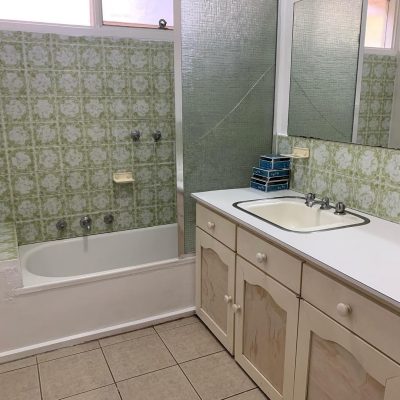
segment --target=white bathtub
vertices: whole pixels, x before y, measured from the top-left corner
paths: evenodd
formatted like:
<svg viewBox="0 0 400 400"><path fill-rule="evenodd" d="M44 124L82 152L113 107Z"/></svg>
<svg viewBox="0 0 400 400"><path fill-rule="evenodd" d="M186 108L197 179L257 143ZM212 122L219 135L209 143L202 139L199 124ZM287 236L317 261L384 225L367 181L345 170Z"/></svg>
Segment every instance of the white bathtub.
<svg viewBox="0 0 400 400"><path fill-rule="evenodd" d="M84 237L30 245L20 246L20 262L23 287L15 289L13 298L0 301L0 317L2 321L0 332L0 362L6 361L48 350L142 327L194 313L194 257L177 258L177 224L163 226Z"/></svg>

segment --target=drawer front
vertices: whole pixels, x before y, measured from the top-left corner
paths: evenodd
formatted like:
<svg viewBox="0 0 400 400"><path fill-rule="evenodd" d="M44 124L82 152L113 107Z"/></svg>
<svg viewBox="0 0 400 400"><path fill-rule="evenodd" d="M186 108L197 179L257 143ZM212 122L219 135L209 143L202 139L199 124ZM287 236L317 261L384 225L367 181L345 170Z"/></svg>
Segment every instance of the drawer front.
<svg viewBox="0 0 400 400"><path fill-rule="evenodd" d="M238 228L237 241L237 253L256 266L296 293L300 293L301 277L302 262L296 258L279 249L273 245L241 228Z"/></svg>
<svg viewBox="0 0 400 400"><path fill-rule="evenodd" d="M399 343L400 333L400 316L393 313L369 299L348 287L321 273L305 263L303 271L302 290L302 297L308 302L328 315L332 318L352 331L396 361L400 363L400 347Z"/></svg>
<svg viewBox="0 0 400 400"><path fill-rule="evenodd" d="M196 225L209 234L224 244L231 249L235 251L236 249L236 228L235 224L223 217L201 205L197 204L196 207Z"/></svg>

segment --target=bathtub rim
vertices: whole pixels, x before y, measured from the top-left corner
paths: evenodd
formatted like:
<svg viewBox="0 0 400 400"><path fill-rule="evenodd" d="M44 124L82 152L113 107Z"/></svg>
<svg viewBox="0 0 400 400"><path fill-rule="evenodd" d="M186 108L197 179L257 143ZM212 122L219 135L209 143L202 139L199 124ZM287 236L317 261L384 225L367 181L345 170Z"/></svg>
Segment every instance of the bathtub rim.
<svg viewBox="0 0 400 400"><path fill-rule="evenodd" d="M50 282L49 281L36 285L25 286L23 281L23 286L14 290L15 296L21 296L37 292L56 289L66 287L79 285L126 276L149 272L159 269L165 269L177 267L187 264L189 265L195 262L195 256L190 254L182 257L178 257L166 260L143 264L137 266L125 267L93 273L92 274L78 275L67 277L50 278L55 280ZM23 267L21 262L22 281L25 273L40 277L39 275L35 275L26 269L22 271ZM41 277L45 280L48 277Z"/></svg>

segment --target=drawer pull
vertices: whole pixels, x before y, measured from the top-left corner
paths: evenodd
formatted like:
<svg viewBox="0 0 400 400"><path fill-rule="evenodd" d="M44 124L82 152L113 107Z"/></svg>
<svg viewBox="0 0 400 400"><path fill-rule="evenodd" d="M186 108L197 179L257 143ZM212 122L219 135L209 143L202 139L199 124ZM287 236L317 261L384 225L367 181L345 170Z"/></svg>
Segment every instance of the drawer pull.
<svg viewBox="0 0 400 400"><path fill-rule="evenodd" d="M339 303L336 308L339 315L344 317L350 315L352 311L352 309L350 305L343 303Z"/></svg>
<svg viewBox="0 0 400 400"><path fill-rule="evenodd" d="M213 230L215 227L215 223L210 221L208 221L207 224L208 229Z"/></svg>
<svg viewBox="0 0 400 400"><path fill-rule="evenodd" d="M234 313L236 313L240 311L241 307L241 306L237 304L233 304L232 307Z"/></svg>
<svg viewBox="0 0 400 400"><path fill-rule="evenodd" d="M232 296L226 295L224 295L224 299L225 303L229 304L232 300Z"/></svg>
<svg viewBox="0 0 400 400"><path fill-rule="evenodd" d="M267 255L264 253L258 252L256 255L256 259L258 263L265 263L267 260Z"/></svg>

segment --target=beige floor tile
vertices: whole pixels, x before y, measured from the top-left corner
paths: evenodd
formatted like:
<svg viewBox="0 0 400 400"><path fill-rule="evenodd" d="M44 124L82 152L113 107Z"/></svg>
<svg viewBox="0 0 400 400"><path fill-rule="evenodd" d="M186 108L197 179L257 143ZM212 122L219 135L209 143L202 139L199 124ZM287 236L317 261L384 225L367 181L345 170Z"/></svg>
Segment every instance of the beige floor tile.
<svg viewBox="0 0 400 400"><path fill-rule="evenodd" d="M258 389L255 389L229 398L229 400L268 400L266 396Z"/></svg>
<svg viewBox="0 0 400 400"><path fill-rule="evenodd" d="M107 385L112 384L113 380L101 350L95 350L66 357L39 364L39 369L41 381L43 400L53 400L71 396Z"/></svg>
<svg viewBox="0 0 400 400"><path fill-rule="evenodd" d="M154 327L157 332L162 332L167 330L176 328L178 327L187 325L199 322L199 319L195 316L190 316L192 317L183 318L176 320L157 325Z"/></svg>
<svg viewBox="0 0 400 400"><path fill-rule="evenodd" d="M89 351L99 348L99 344L97 340L89 342L73 346L71 346L55 350L40 354L36 357L39 363L49 361L60 358Z"/></svg>
<svg viewBox="0 0 400 400"><path fill-rule="evenodd" d="M155 333L154 329L152 327L129 332L104 338L99 340L101 346L107 346L113 344L119 343L125 341L134 339L150 335Z"/></svg>
<svg viewBox="0 0 400 400"><path fill-rule="evenodd" d="M39 381L38 377L37 366L32 366L30 367L24 368L9 372L0 375L0 400L41 400Z"/></svg>
<svg viewBox="0 0 400 400"><path fill-rule="evenodd" d="M36 365L36 356L31 356L33 357L30 357L14 361L2 364L0 364L0 374L22 368L30 366Z"/></svg>
<svg viewBox="0 0 400 400"><path fill-rule="evenodd" d="M103 351L116 381L134 377L146 373L151 372L176 364L168 350L157 335L150 335L144 337L116 344L104 347Z"/></svg>
<svg viewBox="0 0 400 400"><path fill-rule="evenodd" d="M218 341L201 322L188 325L164 331L158 333L178 363L187 361L224 350L222 346Z"/></svg>
<svg viewBox="0 0 400 400"><path fill-rule="evenodd" d="M163 370L144 375L118 383L118 387L120 391L123 400L130 400L134 399L147 400L198 400L199 398L186 378L178 366L174 366Z"/></svg>
<svg viewBox="0 0 400 400"><path fill-rule="evenodd" d="M254 384L247 376L230 356L225 352L218 353L181 364L181 367L203 400L218 400L241 393L256 387Z"/></svg>
<svg viewBox="0 0 400 400"><path fill-rule="evenodd" d="M93 390L88 392L73 396L66 399L64 400L120 400L120 397L117 388L114 383L114 385L108 386L98 389Z"/></svg>

